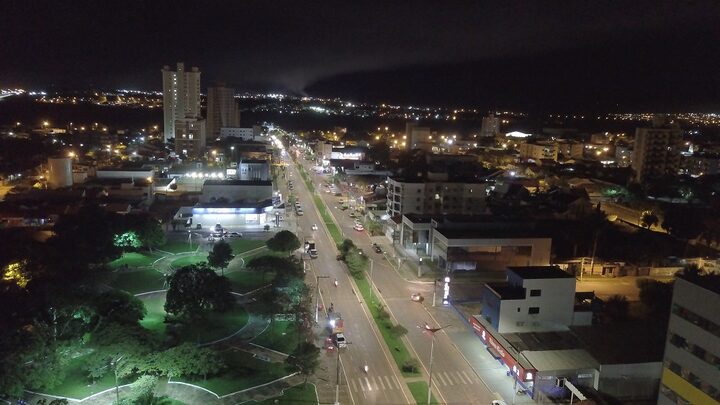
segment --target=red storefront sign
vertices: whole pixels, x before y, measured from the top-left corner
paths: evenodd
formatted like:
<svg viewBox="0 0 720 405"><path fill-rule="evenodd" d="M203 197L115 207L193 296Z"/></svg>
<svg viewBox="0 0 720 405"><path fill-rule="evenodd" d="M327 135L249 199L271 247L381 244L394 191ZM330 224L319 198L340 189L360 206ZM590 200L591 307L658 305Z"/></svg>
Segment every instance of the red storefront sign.
<svg viewBox="0 0 720 405"><path fill-rule="evenodd" d="M508 352L490 333L478 320L473 317L469 317L468 319L472 325L475 332L487 346L497 353L504 364L506 365L517 374L519 379L523 381L532 381L536 370L532 369L525 369L520 365L516 359L511 356Z"/></svg>

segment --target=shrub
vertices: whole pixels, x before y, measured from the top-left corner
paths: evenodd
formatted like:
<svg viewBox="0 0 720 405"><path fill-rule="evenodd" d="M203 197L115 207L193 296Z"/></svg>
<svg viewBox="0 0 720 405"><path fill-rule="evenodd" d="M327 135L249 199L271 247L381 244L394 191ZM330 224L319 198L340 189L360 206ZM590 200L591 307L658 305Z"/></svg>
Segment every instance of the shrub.
<svg viewBox="0 0 720 405"><path fill-rule="evenodd" d="M416 359L412 358L407 360L402 364L401 368L403 372L410 373L419 373L419 363Z"/></svg>

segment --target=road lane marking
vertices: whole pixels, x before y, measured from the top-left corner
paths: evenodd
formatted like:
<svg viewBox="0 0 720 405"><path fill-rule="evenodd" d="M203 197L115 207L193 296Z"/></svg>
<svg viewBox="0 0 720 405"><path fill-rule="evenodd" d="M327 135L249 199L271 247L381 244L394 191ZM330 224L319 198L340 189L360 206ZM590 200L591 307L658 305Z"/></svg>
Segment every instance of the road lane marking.
<svg viewBox="0 0 720 405"><path fill-rule="evenodd" d="M455 385L452 379L447 373L448 372L443 372L443 373L447 378L450 384L451 385Z"/></svg>
<svg viewBox="0 0 720 405"><path fill-rule="evenodd" d="M437 373L436 375L439 380L440 378L440 380L444 386L447 386L448 385L446 381L444 379L440 373Z"/></svg>
<svg viewBox="0 0 720 405"><path fill-rule="evenodd" d="M388 389L393 389L393 387L388 376L384 376L385 379L387 383Z"/></svg>
<svg viewBox="0 0 720 405"><path fill-rule="evenodd" d="M397 389L401 389L401 387L398 379L397 376L393 375L393 380Z"/></svg>
<svg viewBox="0 0 720 405"><path fill-rule="evenodd" d="M474 384L474 383L473 379L468 376L465 371L462 371L462 374L466 377L470 384Z"/></svg>
<svg viewBox="0 0 720 405"><path fill-rule="evenodd" d="M382 380L382 377L379 376L378 378L380 386L383 387L380 389L385 390L385 388L384 384Z"/></svg>
<svg viewBox="0 0 720 405"><path fill-rule="evenodd" d="M369 391L372 391L372 387L370 383L370 382L366 376L365 379L365 380L367 384Z"/></svg>
<svg viewBox="0 0 720 405"><path fill-rule="evenodd" d="M357 386L354 380L352 379L350 379L350 381L353 387L353 390L356 392L358 392Z"/></svg>
<svg viewBox="0 0 720 405"><path fill-rule="evenodd" d="M467 383L460 372L458 370L456 373L458 376L460 380L463 384L467 385Z"/></svg>

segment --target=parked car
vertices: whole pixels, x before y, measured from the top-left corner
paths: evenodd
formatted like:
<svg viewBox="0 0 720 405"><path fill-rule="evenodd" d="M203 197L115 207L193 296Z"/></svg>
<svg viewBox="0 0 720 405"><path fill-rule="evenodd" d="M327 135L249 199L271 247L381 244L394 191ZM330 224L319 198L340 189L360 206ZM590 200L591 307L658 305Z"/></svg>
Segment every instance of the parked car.
<svg viewBox="0 0 720 405"><path fill-rule="evenodd" d="M416 302L421 302L425 299L424 298L420 293L413 293L411 296L411 301Z"/></svg>
<svg viewBox="0 0 720 405"><path fill-rule="evenodd" d="M311 228L314 232L315 231L319 229L318 228L317 224L313 224Z"/></svg>
<svg viewBox="0 0 720 405"><path fill-rule="evenodd" d="M364 230L364 226L361 224L355 224L355 226L353 228L357 231L362 231Z"/></svg>
<svg viewBox="0 0 720 405"><path fill-rule="evenodd" d="M377 253L381 254L382 252L382 250L378 244L374 243L373 244L373 250Z"/></svg>
<svg viewBox="0 0 720 405"><path fill-rule="evenodd" d="M236 232L230 232L229 236L234 237L242 238L243 237L242 233Z"/></svg>

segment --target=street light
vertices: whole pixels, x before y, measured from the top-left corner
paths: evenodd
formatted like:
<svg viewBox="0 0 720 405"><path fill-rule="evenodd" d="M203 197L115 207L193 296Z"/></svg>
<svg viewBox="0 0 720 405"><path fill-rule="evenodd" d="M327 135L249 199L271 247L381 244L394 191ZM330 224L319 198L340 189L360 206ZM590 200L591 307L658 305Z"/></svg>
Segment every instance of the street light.
<svg viewBox="0 0 720 405"><path fill-rule="evenodd" d="M431 328L426 322L424 326L417 325L417 328L423 330L423 333L427 332L431 334L431 347L430 354L429 377L427 399L427 404L430 405L431 401L432 374L434 344L435 333L439 331L448 327L449 325L444 326L436 328Z"/></svg>
<svg viewBox="0 0 720 405"><path fill-rule="evenodd" d="M118 375L117 368L118 364L122 359L124 356L123 354L116 359L112 361L111 360L111 365L114 369L115 378L116 392L116 403L120 403L119 392Z"/></svg>

